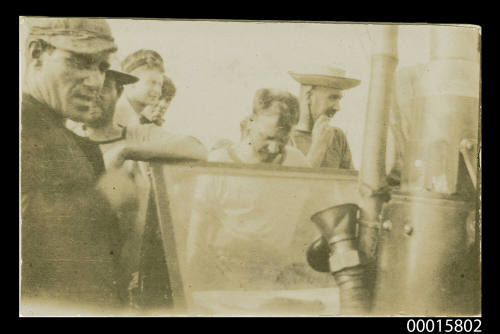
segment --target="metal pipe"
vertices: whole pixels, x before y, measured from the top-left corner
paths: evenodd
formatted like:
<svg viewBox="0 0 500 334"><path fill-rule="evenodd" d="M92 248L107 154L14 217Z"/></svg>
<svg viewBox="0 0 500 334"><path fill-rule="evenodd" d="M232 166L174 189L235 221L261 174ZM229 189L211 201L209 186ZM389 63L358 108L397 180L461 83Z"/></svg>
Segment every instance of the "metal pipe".
<svg viewBox="0 0 500 334"><path fill-rule="evenodd" d="M374 309L381 315L401 314L426 316L451 315L474 315L480 311L480 263L478 248L472 248L469 240L476 238L476 247L479 240L472 229L470 220L477 208L473 200L475 193L472 179L476 179L477 158L473 151L478 139L479 91L480 86L479 43L480 34L477 27L435 26L430 29L430 45L431 57L418 79L413 115L409 115L412 122L405 162L402 192L391 194L391 202L385 205L381 216L384 224L377 250L377 280L374 292ZM476 234L480 226L476 225Z"/></svg>
<svg viewBox="0 0 500 334"><path fill-rule="evenodd" d="M365 122L362 160L359 179L361 198L360 203L361 215L361 223L359 231L359 248L361 257L368 262L374 259L375 255L378 232L378 217L385 199L381 190L386 184L386 168L385 164L389 109L391 105L394 72L398 62L397 53L398 25L375 25L370 27L370 34L372 41L371 74L366 118Z"/></svg>
<svg viewBox="0 0 500 334"><path fill-rule="evenodd" d="M333 261L338 250L331 246L330 269L339 288L341 313L345 315L363 315L371 312L375 268L375 253L378 236L379 217L383 202L387 200L383 190L386 185L386 175L385 164L389 109L391 105L394 72L397 64L397 44L398 30L397 25L379 25L371 27L371 34L373 45L370 85L364 136L363 151L363 157L359 180L361 197L360 204L360 218L358 226L357 250L355 260L348 263L342 262L339 270L334 270ZM350 224L356 224L355 219L350 219ZM336 255L341 257L348 255L345 253Z"/></svg>

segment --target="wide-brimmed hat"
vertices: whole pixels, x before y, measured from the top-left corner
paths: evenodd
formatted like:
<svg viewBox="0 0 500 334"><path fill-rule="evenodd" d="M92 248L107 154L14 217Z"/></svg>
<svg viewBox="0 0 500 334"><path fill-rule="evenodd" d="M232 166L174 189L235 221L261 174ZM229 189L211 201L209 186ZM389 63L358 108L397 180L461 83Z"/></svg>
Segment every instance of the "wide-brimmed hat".
<svg viewBox="0 0 500 334"><path fill-rule="evenodd" d="M121 67L119 59L114 55L110 58L110 68L106 71L106 75L111 77L118 82L123 85L131 84L136 82L140 79L139 78L133 75L126 73L121 70Z"/></svg>
<svg viewBox="0 0 500 334"><path fill-rule="evenodd" d="M108 23L104 19L88 18L63 18L31 17L26 19L29 29L28 41L36 39L40 39L57 48L77 53L90 54L108 51L115 52L117 48Z"/></svg>
<svg viewBox="0 0 500 334"><path fill-rule="evenodd" d="M317 86L321 86L335 88L343 90L352 88L358 86L361 82L360 80L346 77L346 71L340 68L324 66L314 66L294 72L294 71L287 72L298 82L303 85Z"/></svg>

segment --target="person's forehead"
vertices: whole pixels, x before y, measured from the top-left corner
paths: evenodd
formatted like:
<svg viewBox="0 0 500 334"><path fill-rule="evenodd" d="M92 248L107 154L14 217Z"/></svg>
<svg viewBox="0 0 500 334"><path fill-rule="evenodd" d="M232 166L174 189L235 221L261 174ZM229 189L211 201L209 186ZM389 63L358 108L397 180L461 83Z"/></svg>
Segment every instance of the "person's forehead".
<svg viewBox="0 0 500 334"><path fill-rule="evenodd" d="M112 52L104 51L106 52L90 53L79 53L58 48L57 49L56 47L55 52L66 57L71 58L84 58L97 62L109 62Z"/></svg>
<svg viewBox="0 0 500 334"><path fill-rule="evenodd" d="M274 134L272 135L280 134L288 130L280 126L280 116L276 114L259 114L254 120L257 126L257 129L263 134Z"/></svg>
<svg viewBox="0 0 500 334"><path fill-rule="evenodd" d="M162 81L163 79L163 73L157 70L148 68L143 66L138 68L131 72L132 75L143 78L152 78L157 79Z"/></svg>
<svg viewBox="0 0 500 334"><path fill-rule="evenodd" d="M259 113L261 114L257 114L254 118L254 121L260 124L263 124L272 125L277 123L279 119L279 115L278 114L270 113Z"/></svg>
<svg viewBox="0 0 500 334"><path fill-rule="evenodd" d="M318 86L313 90L325 96L336 95L342 97L343 95L342 90L337 88L321 86Z"/></svg>

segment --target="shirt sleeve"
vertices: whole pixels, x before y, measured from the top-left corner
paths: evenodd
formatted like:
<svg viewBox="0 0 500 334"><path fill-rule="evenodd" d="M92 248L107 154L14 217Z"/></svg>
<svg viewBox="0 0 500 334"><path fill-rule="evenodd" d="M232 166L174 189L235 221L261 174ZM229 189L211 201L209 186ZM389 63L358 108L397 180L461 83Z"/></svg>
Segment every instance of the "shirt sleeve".
<svg viewBox="0 0 500 334"><path fill-rule="evenodd" d="M310 168L311 166L307 159L301 151L296 148L291 146L287 146L286 149L286 153L287 155L285 160L282 165L288 166L299 167Z"/></svg>
<svg viewBox="0 0 500 334"><path fill-rule="evenodd" d="M352 156L349 144L345 135L345 134L342 133L344 138L343 152L342 157L340 168L347 169L355 169L352 159Z"/></svg>
<svg viewBox="0 0 500 334"><path fill-rule="evenodd" d="M326 157L333 161L328 161L329 164L336 168L345 169L355 169L352 160L352 156L349 144L346 135L340 128L334 127L334 135L331 143L329 147L329 153Z"/></svg>

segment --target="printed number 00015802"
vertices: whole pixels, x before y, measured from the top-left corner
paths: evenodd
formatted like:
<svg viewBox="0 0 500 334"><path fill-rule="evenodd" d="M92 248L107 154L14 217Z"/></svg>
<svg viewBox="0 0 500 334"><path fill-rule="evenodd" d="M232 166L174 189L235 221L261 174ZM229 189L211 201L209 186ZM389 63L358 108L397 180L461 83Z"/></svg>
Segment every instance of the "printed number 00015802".
<svg viewBox="0 0 500 334"><path fill-rule="evenodd" d="M421 333L434 333L432 332L441 333L481 333L481 319L463 319L455 318L453 319L409 319L407 322L407 331L410 333L416 332Z"/></svg>

